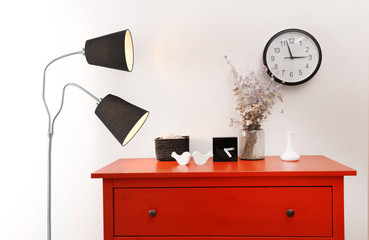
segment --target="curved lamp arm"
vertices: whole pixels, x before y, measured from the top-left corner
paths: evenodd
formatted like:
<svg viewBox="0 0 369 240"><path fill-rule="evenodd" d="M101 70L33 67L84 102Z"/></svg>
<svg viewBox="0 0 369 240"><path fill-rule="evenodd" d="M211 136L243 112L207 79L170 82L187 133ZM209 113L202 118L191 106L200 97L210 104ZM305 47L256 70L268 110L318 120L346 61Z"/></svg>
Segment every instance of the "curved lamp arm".
<svg viewBox="0 0 369 240"><path fill-rule="evenodd" d="M51 135L54 131L54 124L56 119L60 113L63 107L64 103L64 101L65 91L68 86L72 86L76 87L84 92L92 98L98 103L102 102L101 101L101 99L100 99L95 96L90 92L81 86L75 83L67 83L63 88L61 103L60 107L58 111L52 121L51 126L51 133L49 130L49 132Z"/></svg>
<svg viewBox="0 0 369 240"><path fill-rule="evenodd" d="M44 104L47 112L49 121L48 128L48 133L51 134L52 134L52 124L50 112L45 98L45 94L46 76L46 72L49 66L56 61L63 58L74 55L79 54L84 54L84 50L80 51L78 51L63 55L57 58L56 58L47 64L44 70L43 77L43 91L42 95Z"/></svg>

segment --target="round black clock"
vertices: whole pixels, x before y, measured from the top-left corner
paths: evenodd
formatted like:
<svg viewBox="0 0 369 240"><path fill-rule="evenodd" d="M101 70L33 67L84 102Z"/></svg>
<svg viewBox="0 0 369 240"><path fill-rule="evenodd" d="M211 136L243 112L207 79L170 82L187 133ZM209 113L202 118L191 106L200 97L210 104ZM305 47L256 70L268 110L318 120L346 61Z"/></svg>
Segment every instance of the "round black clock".
<svg viewBox="0 0 369 240"><path fill-rule="evenodd" d="M305 31L298 29L286 29L275 34L266 44L263 55L263 60L264 64L267 68L269 75L274 76L274 80L285 85L296 85L301 84L311 79L318 71L322 60L322 54L320 46L316 39L312 35Z"/></svg>

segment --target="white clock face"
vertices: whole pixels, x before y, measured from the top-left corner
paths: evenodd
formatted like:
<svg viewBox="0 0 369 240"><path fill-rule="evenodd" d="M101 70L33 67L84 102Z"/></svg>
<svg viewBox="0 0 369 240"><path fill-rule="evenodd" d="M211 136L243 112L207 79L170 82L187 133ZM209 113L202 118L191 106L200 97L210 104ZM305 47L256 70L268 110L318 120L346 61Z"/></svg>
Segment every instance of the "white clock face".
<svg viewBox="0 0 369 240"><path fill-rule="evenodd" d="M276 81L280 82L286 85L296 85L305 82L313 77L318 70L320 66L322 56L320 46L313 36L303 30L295 29L288 29L278 33L274 36L271 39L267 44L264 50L263 60L269 72L274 76Z"/></svg>

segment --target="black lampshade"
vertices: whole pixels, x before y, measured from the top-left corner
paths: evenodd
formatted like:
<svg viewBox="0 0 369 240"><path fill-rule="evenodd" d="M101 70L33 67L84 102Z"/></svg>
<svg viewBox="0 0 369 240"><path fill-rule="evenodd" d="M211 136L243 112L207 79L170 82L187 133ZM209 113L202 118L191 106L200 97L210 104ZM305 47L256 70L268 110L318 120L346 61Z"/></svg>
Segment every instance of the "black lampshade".
<svg viewBox="0 0 369 240"><path fill-rule="evenodd" d="M132 37L129 29L122 31L107 35L92 39L86 41L85 46L85 54L88 64L95 65L110 68L131 72L133 68L134 58L134 53Z"/></svg>
<svg viewBox="0 0 369 240"><path fill-rule="evenodd" d="M131 140L140 129L146 120L149 114L149 112L134 105L116 96L109 94L99 103L95 111L95 113L114 136L118 140L120 144L125 145Z"/></svg>

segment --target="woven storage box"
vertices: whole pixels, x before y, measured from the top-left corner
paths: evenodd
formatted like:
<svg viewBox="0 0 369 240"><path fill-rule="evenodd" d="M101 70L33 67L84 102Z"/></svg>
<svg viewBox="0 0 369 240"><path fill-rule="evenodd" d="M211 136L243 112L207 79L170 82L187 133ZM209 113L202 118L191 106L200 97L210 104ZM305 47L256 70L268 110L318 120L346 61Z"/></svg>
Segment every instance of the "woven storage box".
<svg viewBox="0 0 369 240"><path fill-rule="evenodd" d="M189 136L183 136L183 138L179 139L166 139L156 138L155 141L155 146L156 156L157 160L164 161L175 161L175 159L171 157L172 152L175 152L180 155L184 152L189 152Z"/></svg>

